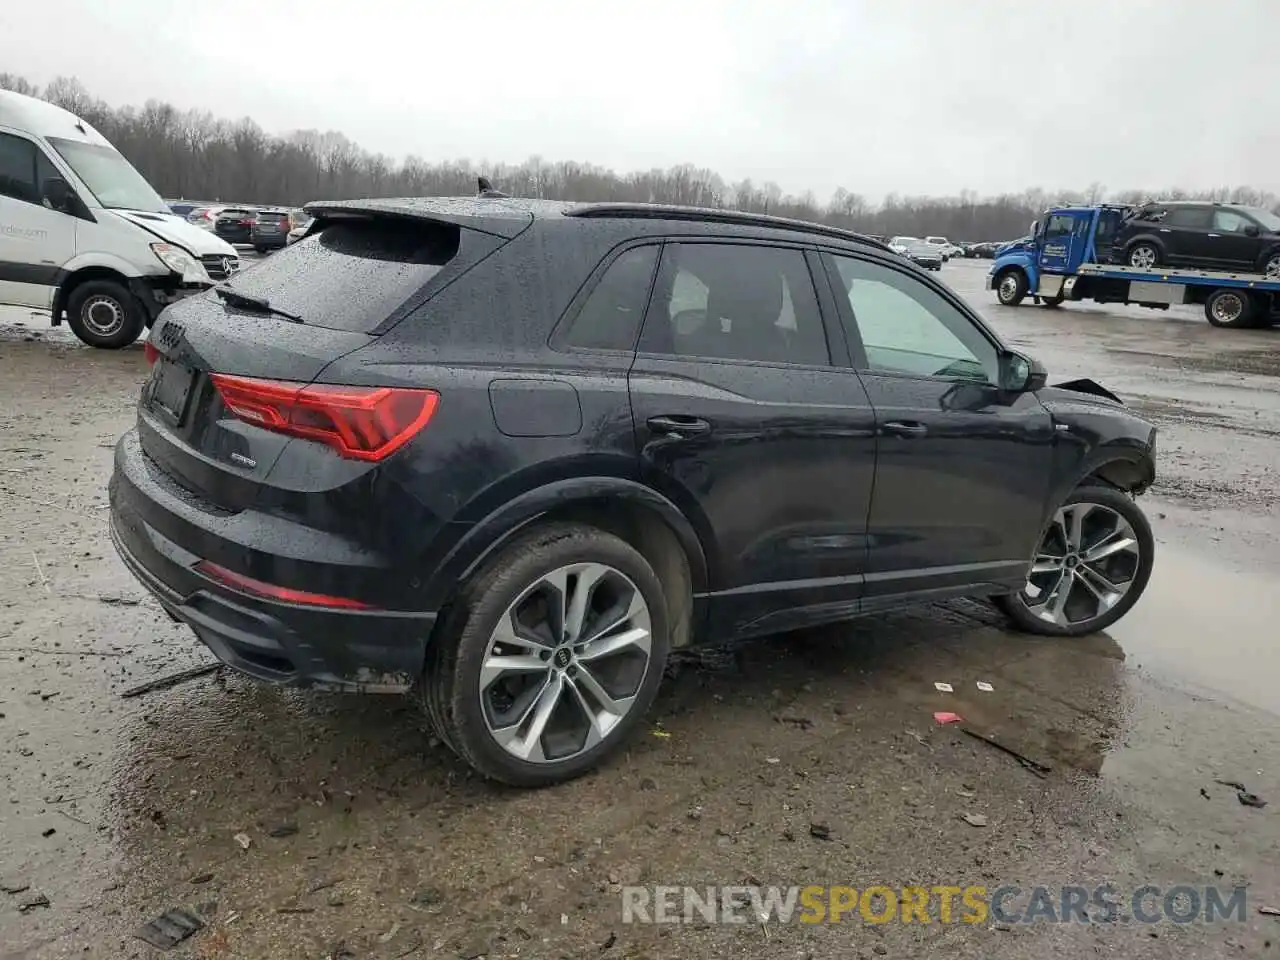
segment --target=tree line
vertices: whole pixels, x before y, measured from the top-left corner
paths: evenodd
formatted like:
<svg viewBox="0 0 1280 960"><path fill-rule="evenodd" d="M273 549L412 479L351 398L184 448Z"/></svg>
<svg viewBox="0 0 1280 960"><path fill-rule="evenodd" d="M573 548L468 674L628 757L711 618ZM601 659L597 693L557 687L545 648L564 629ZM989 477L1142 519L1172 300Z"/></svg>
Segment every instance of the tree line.
<svg viewBox="0 0 1280 960"><path fill-rule="evenodd" d="M1223 187L1211 190L1109 191L1096 182L1084 190L1051 192L1038 188L983 198L969 191L950 197L889 195L877 204L856 191L840 188L824 203L812 193L786 194L775 182L726 181L712 170L688 164L623 174L591 164L569 161L549 162L535 156L519 164L502 163L479 169L468 159L429 161L415 154L399 160L363 149L339 132L306 129L273 136L251 119L227 120L204 110L182 110L154 98L139 106L114 107L95 97L74 77L58 77L42 88L14 74L0 73L0 87L45 99L84 118L117 147L164 197L223 202L297 206L312 200L365 197L470 195L475 192L477 175L484 174L508 195L544 199L651 202L735 209L822 222L877 235L943 235L955 240L1005 240L1025 234L1029 223L1051 204L1140 201L1150 198L1223 200L1277 209L1280 197L1248 187Z"/></svg>

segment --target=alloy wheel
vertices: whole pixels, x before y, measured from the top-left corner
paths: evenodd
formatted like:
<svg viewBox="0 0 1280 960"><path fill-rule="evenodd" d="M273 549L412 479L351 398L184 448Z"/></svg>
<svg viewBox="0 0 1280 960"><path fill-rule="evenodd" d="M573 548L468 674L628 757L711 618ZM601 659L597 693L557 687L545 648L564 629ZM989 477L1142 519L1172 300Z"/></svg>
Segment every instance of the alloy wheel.
<svg viewBox="0 0 1280 960"><path fill-rule="evenodd" d="M1149 269L1155 266L1157 259L1156 251L1152 247L1145 245L1136 246L1130 253L1129 258L1129 264L1134 267L1141 269Z"/></svg>
<svg viewBox="0 0 1280 960"><path fill-rule="evenodd" d="M1139 570L1142 561L1140 541L1129 521L1110 507L1088 502L1075 502L1059 508L1043 538L1020 597L1032 615L1058 627L1080 627L1103 616L1125 597Z"/></svg>
<svg viewBox="0 0 1280 960"><path fill-rule="evenodd" d="M1280 278L1280 254L1276 254L1267 261L1264 268L1265 275L1272 278Z"/></svg>
<svg viewBox="0 0 1280 960"><path fill-rule="evenodd" d="M105 295L97 295L87 299L82 308L82 317L85 327L97 336L104 337L113 336L123 328L125 321L125 311L123 305L113 298Z"/></svg>
<svg viewBox="0 0 1280 960"><path fill-rule="evenodd" d="M999 299L1003 302L1009 302L1016 296L1018 289L1018 279L1012 274L1008 274L1000 280L998 289Z"/></svg>
<svg viewBox="0 0 1280 960"><path fill-rule="evenodd" d="M557 568L535 581L507 608L490 638L481 669L478 688L485 724L494 741L512 756L529 763L563 762L587 752L602 743L631 711L650 667L652 636L651 614L639 589L623 572L602 563L579 563Z"/></svg>

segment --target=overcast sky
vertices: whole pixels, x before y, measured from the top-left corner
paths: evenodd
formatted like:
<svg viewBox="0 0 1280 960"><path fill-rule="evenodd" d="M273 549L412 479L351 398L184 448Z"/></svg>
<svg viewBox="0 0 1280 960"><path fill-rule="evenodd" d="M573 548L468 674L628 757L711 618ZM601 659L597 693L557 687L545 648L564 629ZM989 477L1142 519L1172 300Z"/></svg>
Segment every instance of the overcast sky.
<svg viewBox="0 0 1280 960"><path fill-rule="evenodd" d="M338 129L365 148L393 155L519 162L530 156L587 161L624 171L687 162L714 169L730 181L748 177L826 199L838 185L868 195L1081 188L1097 180L1109 189L1246 184L1280 192L1280 0L1071 0L1053 5L1025 0L611 0L458 0L446 4L419 0L0 0L0 68L42 84L60 74L77 75L94 94L116 105L156 98L234 118L249 114L271 133L299 128Z"/></svg>

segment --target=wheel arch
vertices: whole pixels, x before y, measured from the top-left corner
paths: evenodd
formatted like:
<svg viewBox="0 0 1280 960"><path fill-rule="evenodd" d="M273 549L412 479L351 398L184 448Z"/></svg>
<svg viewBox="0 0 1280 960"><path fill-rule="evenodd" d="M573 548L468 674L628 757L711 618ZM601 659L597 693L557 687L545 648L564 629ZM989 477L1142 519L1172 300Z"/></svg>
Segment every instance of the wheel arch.
<svg viewBox="0 0 1280 960"><path fill-rule="evenodd" d="M555 481L534 489L506 503L475 524L450 550L427 583L425 602L436 610L448 605L454 586L468 577L518 535L537 524L575 521L589 524L621 538L641 553L654 569L664 589L672 626L672 647L689 646L694 628L694 595L707 589L709 574L705 550L691 523L671 500L635 481L613 477L587 477Z"/></svg>
<svg viewBox="0 0 1280 960"><path fill-rule="evenodd" d="M1167 249L1164 243L1159 236L1151 233L1140 233L1125 240L1123 249L1126 260L1133 247L1140 243L1147 243L1155 247L1159 252L1162 258L1167 257Z"/></svg>
<svg viewBox="0 0 1280 960"><path fill-rule="evenodd" d="M116 282L132 293L131 278L111 266L94 265L79 268L64 278L56 290L51 311L51 323L55 326L60 326L67 303L74 290L85 283L98 280Z"/></svg>

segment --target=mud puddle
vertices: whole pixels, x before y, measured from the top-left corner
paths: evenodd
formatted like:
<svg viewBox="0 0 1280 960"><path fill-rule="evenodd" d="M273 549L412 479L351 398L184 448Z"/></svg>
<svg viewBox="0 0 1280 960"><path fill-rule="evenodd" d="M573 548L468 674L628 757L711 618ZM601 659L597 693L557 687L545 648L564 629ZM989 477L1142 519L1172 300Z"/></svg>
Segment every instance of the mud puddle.
<svg viewBox="0 0 1280 960"><path fill-rule="evenodd" d="M1137 605L1109 631L1132 660L1141 667L1280 715L1280 599L1277 595L1275 575L1236 570L1181 548L1163 544L1157 546L1156 564L1148 589Z"/></svg>

